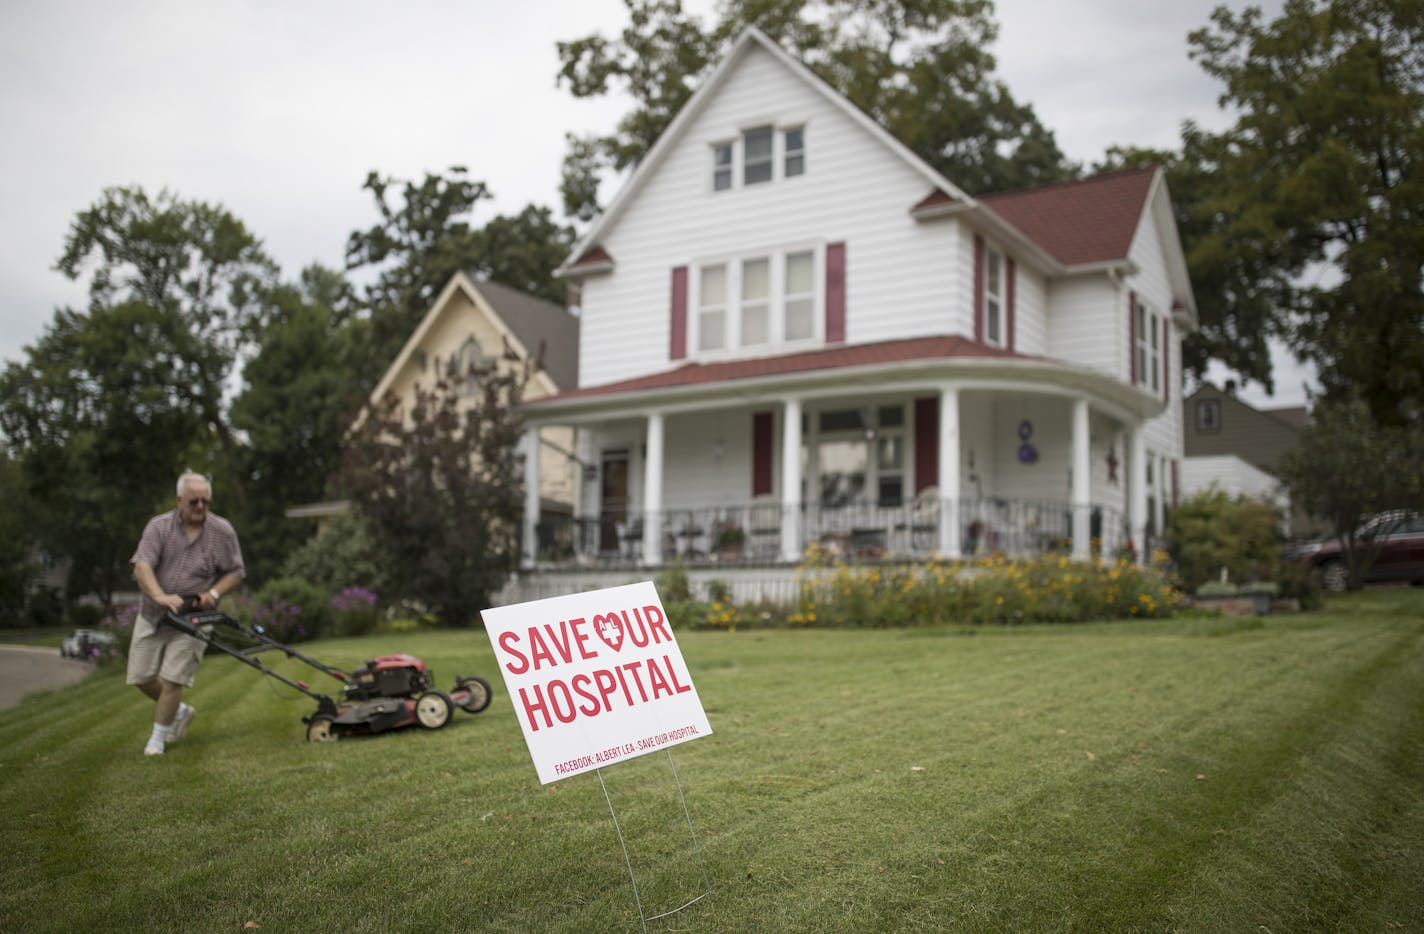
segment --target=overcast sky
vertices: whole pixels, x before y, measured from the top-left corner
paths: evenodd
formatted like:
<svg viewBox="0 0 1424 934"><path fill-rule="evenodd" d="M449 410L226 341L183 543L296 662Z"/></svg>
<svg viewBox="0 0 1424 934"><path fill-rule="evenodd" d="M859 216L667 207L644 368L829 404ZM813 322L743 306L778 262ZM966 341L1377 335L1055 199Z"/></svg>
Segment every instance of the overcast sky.
<svg viewBox="0 0 1424 934"><path fill-rule="evenodd" d="M3 0L0 14L0 360L20 360L61 305L83 306L84 290L52 269L71 221L109 186L132 185L223 205L259 236L289 278L313 260L340 269L346 236L376 220L370 196L360 187L370 169L407 179L462 163L496 195L475 222L534 203L555 207L565 133L607 132L627 106L624 100L579 101L556 85L556 41L601 32L612 37L627 21L622 0L409 0L232 0L223 3L182 0ZM1189 118L1214 129L1227 123L1215 104L1220 87L1187 58L1186 34L1206 24L1216 0L997 0L999 74L1018 100L1031 104L1071 159L1090 164L1115 143L1176 149L1182 121ZM1303 402L1299 375L1280 358L1275 399L1246 395L1253 403L1274 406ZM712 0L685 0L685 8L708 13Z"/></svg>

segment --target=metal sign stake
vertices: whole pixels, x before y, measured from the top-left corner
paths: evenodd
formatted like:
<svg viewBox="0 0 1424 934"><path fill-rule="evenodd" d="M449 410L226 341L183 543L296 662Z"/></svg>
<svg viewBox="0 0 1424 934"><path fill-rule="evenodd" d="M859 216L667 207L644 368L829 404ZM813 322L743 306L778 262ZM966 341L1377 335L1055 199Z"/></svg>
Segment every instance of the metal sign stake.
<svg viewBox="0 0 1424 934"><path fill-rule="evenodd" d="M667 754L669 764L684 812L693 849L704 884L704 891L683 904L668 911L649 917L645 915L627 846L609 793L603 778L603 771L600 767L597 772L624 857L643 931L647 932L647 923L680 912L711 893L711 888L696 836L689 810L670 749Z"/></svg>

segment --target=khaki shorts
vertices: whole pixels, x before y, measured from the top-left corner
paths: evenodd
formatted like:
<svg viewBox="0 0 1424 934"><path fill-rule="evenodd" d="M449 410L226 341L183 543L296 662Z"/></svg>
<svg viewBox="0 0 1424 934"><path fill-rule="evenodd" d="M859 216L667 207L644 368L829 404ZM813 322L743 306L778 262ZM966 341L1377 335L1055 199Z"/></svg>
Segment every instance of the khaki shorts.
<svg viewBox="0 0 1424 934"><path fill-rule="evenodd" d="M191 688L206 646L204 642L170 627L153 623L140 614L135 616L134 627L129 650L126 683L132 685L147 684L159 678Z"/></svg>

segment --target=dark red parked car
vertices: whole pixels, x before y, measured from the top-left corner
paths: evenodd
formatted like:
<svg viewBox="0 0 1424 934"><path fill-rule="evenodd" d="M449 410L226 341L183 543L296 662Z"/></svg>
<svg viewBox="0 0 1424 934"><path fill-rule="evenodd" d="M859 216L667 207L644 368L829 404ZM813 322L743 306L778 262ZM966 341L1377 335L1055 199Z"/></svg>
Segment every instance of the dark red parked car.
<svg viewBox="0 0 1424 934"><path fill-rule="evenodd" d="M1368 521L1364 528L1376 533L1373 544L1378 548L1376 559L1363 575L1366 582L1408 581L1416 585L1424 585L1424 515L1400 511L1379 514ZM1330 591L1345 591L1348 581L1348 572L1339 538L1328 537L1298 545L1286 550L1287 556L1302 561L1319 574L1323 586Z"/></svg>

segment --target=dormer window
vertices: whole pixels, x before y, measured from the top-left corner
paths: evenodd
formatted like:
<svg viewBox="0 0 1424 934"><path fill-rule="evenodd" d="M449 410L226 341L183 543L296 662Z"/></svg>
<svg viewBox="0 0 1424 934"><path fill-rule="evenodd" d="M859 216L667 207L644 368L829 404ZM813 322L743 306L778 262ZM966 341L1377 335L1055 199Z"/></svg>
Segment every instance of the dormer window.
<svg viewBox="0 0 1424 934"><path fill-rule="evenodd" d="M769 126L762 126L743 131L743 176L745 186L771 181L773 176L773 128Z"/></svg>

